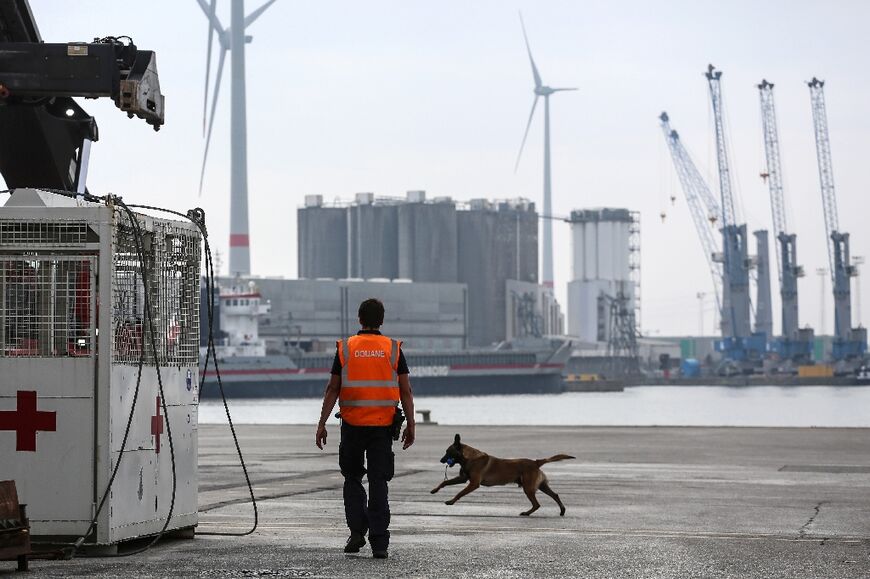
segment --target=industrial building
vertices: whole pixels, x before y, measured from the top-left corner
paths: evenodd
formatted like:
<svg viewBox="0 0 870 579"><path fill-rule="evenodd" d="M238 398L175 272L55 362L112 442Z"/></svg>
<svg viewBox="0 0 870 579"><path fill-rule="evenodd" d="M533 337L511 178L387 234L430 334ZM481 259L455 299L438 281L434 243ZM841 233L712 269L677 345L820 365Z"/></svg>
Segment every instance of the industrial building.
<svg viewBox="0 0 870 579"><path fill-rule="evenodd" d="M400 278L409 279L419 282L458 282L458 240L457 233L458 221L455 203L448 197L435 198L430 202L426 202L425 191L409 191L406 202L398 205L398 274Z"/></svg>
<svg viewBox="0 0 870 579"><path fill-rule="evenodd" d="M372 193L357 193L352 203L340 201L325 205L322 195L306 195L305 206L297 210L299 277L309 279L329 278L390 279L405 279L424 282L457 282L457 226L456 205L448 196L427 201L425 191L409 191L406 198L377 197Z"/></svg>
<svg viewBox="0 0 870 579"><path fill-rule="evenodd" d="M348 232L347 259L349 270L347 277L366 279L398 279L398 214L397 203L392 200L380 200L376 203L374 193L357 193L355 202L347 208Z"/></svg>
<svg viewBox="0 0 870 579"><path fill-rule="evenodd" d="M425 191L409 191L405 198L376 197L373 193L358 193L352 203L341 202L325 205L322 196L307 196L305 206L298 210L299 276L311 280L329 278L340 280L390 280L419 283L462 284L467 291L467 346L489 346L515 335L516 321L507 322L515 302L508 300L508 282L512 280L534 285L538 284L538 216L534 204L524 199L492 201L482 198L459 204L447 196L427 200ZM565 323L552 295L523 290L537 301L533 308L542 318L539 328L544 333L561 334Z"/></svg>
<svg viewBox="0 0 870 579"><path fill-rule="evenodd" d="M383 330L386 334L400 336L408 350L459 350L467 347L467 293L465 284L453 283L416 283L396 281L334 280L316 280L246 277L241 279L223 278L217 282L225 287L253 281L262 296L270 305L270 311L260 318L259 335L266 340L267 350L272 353L283 353L294 347L308 351L333 351L337 338L354 334L359 328L357 309L360 303L367 298L376 297L384 301L386 309Z"/></svg>
<svg viewBox="0 0 870 579"><path fill-rule="evenodd" d="M346 207L324 205L322 195L308 195L305 200L305 209L298 212L298 265L299 277L311 279L324 278L339 278L348 277L348 219Z"/></svg>
<svg viewBox="0 0 870 579"><path fill-rule="evenodd" d="M538 280L538 216L533 203L523 199L495 202L475 198L458 215L458 244L461 249L459 261L459 279L468 285L470 322L469 329L469 343L474 346L486 346L506 339L507 279L537 284Z"/></svg>
<svg viewBox="0 0 870 579"><path fill-rule="evenodd" d="M639 214L626 209L612 208L574 210L570 216L573 255L571 280L568 284L568 333L585 342L609 342L613 336L614 325L619 325L612 312L627 312L635 318L631 324L637 328L639 317Z"/></svg>

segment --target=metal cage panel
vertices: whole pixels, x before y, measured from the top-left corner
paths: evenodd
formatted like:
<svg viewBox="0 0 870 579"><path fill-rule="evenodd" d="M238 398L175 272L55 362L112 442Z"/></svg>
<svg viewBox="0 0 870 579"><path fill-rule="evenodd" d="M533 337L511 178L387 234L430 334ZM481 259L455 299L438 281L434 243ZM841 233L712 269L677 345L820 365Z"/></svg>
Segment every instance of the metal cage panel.
<svg viewBox="0 0 870 579"><path fill-rule="evenodd" d="M18 249L30 247L43 247L47 246L60 247L82 247L85 243L96 240L96 236L85 222L78 221L38 220L0 220L0 248L12 247Z"/></svg>
<svg viewBox="0 0 870 579"><path fill-rule="evenodd" d="M96 258L89 256L64 256L50 255L0 256L0 357L22 357L91 356L95 349L95 280Z"/></svg>
<svg viewBox="0 0 870 579"><path fill-rule="evenodd" d="M124 364L138 364L144 343L146 364L153 365L154 359L149 327L145 323L145 287L141 271L147 271L151 314L155 333L154 340L161 366L198 365L199 347L199 266L201 258L200 238L195 232L169 221L140 220L138 242L134 227L127 216L116 209L116 226L114 232L112 317L113 337L113 362ZM140 251L145 261L145 268L140 267Z"/></svg>

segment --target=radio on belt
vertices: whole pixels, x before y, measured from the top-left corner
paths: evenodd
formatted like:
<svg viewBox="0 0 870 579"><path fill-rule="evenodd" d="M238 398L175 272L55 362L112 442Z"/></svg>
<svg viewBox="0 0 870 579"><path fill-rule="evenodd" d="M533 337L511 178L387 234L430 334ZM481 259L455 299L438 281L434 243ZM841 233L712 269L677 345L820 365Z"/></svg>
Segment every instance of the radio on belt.
<svg viewBox="0 0 870 579"><path fill-rule="evenodd" d="M166 425L170 420L177 473L177 491L169 531L197 526L197 429L201 237L194 225L137 214L146 264L140 264L130 220L121 208L31 189L17 189L0 212L0 466L0 478L15 480L21 503L27 503L33 535L76 539L86 531L118 460L122 463L88 544L106 545L159 532L165 523L172 498L171 463ZM143 271L147 275L156 345L168 413L165 417L145 319ZM144 347L145 360L129 438L121 457L122 440L133 403L138 364Z"/></svg>

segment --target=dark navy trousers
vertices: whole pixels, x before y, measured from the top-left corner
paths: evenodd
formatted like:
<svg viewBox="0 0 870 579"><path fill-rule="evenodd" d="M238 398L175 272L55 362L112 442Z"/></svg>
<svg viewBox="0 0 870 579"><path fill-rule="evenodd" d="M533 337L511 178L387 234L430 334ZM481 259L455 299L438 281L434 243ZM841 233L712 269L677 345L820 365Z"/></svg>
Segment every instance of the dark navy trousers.
<svg viewBox="0 0 870 579"><path fill-rule="evenodd" d="M342 420L341 429L341 440L339 448L339 465L344 478L343 495L347 525L350 531L365 535L367 531L372 550L387 550L389 543L389 533L390 513L388 497L388 483L394 476L394 454L392 450L392 441L390 426L354 426ZM369 492L367 497L362 481L364 474L368 475Z"/></svg>

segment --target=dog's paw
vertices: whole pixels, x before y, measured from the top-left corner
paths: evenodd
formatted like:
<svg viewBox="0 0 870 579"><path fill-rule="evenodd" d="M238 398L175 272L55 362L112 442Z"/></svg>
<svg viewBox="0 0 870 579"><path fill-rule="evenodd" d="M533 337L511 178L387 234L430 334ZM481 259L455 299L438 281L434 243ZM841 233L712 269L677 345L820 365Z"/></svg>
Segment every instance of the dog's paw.
<svg viewBox="0 0 870 579"><path fill-rule="evenodd" d="M520 516L526 516L526 517L530 516L530 513L528 512L522 512L521 511Z"/></svg>
<svg viewBox="0 0 870 579"><path fill-rule="evenodd" d="M455 500L449 500L444 502L446 503L444 504L449 505L453 505L455 502Z"/></svg>
<svg viewBox="0 0 870 579"><path fill-rule="evenodd" d="M437 487L430 491L430 494L436 494L438 492L439 488Z"/></svg>
<svg viewBox="0 0 870 579"><path fill-rule="evenodd" d="M567 510L563 508L560 512L560 516L564 517L566 511Z"/></svg>

